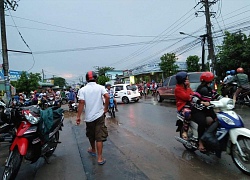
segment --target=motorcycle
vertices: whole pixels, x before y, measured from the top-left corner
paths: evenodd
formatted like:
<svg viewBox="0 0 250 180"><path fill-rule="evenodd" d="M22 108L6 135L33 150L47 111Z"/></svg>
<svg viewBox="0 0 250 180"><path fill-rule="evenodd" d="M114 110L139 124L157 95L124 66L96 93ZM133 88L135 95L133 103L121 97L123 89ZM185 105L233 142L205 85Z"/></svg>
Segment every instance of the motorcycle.
<svg viewBox="0 0 250 180"><path fill-rule="evenodd" d="M231 156L233 161L238 168L245 174L250 175L250 130L245 128L244 127L243 118L232 110L234 107L233 101L232 99L224 97L217 101L210 101L210 103L213 107L217 115L218 120L216 121L219 125L214 128L214 136L218 146L212 146L205 142L204 144L206 151L203 153L210 154L214 154L220 157L222 151L226 151ZM199 144L198 143L198 131L197 133L198 126L195 122L191 120L189 128L187 133L189 138L186 140L182 138L184 117L177 113L177 117L178 119L176 123L177 128L176 132L180 132L180 137L175 136L175 139L183 144L186 149L190 151L194 151L198 149ZM202 139L205 134L208 133L209 128L215 124L214 122L207 130L201 138Z"/></svg>
<svg viewBox="0 0 250 180"><path fill-rule="evenodd" d="M9 156L7 157L5 166L2 177L3 180L15 179L17 175L21 165L23 158L33 163L37 161L40 157L44 157L45 161L49 163L48 159L54 152L59 142L59 130L62 130L63 123L64 117L62 109L57 107L51 108L44 110L42 110L37 106L21 107L6 108L4 115L6 119L18 123L18 126L15 128L16 132L15 137L10 147L9 152ZM52 116L45 116L50 113Z"/></svg>
<svg viewBox="0 0 250 180"><path fill-rule="evenodd" d="M78 107L76 103L73 101L69 101L68 107L69 105L69 111L73 111L77 112L78 111Z"/></svg>
<svg viewBox="0 0 250 180"><path fill-rule="evenodd" d="M245 105L250 106L250 89L243 89L238 96L236 103L237 104L241 105Z"/></svg>
<svg viewBox="0 0 250 180"><path fill-rule="evenodd" d="M12 122L6 121L1 117L3 117L2 114L3 114L5 109L6 109L6 107L5 103L4 103L0 101L0 117L1 115L0 122L0 142L12 142L13 138L15 134L14 125Z"/></svg>
<svg viewBox="0 0 250 180"><path fill-rule="evenodd" d="M227 97L232 99L235 92L236 92L237 88L237 83L235 82L231 82L233 83L226 84L222 84L222 86L221 90L222 96Z"/></svg>
<svg viewBox="0 0 250 180"><path fill-rule="evenodd" d="M110 95L110 97L108 109L109 114L111 118L115 118L115 107L114 100L114 96Z"/></svg>

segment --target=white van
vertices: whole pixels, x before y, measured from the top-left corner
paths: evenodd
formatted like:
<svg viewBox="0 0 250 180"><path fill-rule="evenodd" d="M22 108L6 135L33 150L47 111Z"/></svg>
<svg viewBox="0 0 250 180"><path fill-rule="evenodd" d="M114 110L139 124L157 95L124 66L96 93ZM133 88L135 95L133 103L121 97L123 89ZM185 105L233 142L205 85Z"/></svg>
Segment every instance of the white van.
<svg viewBox="0 0 250 180"><path fill-rule="evenodd" d="M140 98L140 94L138 90L138 87L136 85L124 84L116 84L112 86L113 90L114 88L115 98L117 102L122 102L126 104L127 104L132 101L137 102L138 102Z"/></svg>

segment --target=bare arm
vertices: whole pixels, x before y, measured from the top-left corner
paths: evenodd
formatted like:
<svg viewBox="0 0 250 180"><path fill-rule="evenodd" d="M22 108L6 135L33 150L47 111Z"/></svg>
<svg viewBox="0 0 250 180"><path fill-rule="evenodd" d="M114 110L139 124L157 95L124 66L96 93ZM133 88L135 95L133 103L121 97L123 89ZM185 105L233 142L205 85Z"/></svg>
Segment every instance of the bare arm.
<svg viewBox="0 0 250 180"><path fill-rule="evenodd" d="M76 124L79 125L81 120L81 113L82 113L84 108L85 102L84 100L79 100L78 111L77 113Z"/></svg>
<svg viewBox="0 0 250 180"><path fill-rule="evenodd" d="M110 99L109 95L110 94L106 93L103 95L105 100L104 105L104 113L108 112L109 99Z"/></svg>

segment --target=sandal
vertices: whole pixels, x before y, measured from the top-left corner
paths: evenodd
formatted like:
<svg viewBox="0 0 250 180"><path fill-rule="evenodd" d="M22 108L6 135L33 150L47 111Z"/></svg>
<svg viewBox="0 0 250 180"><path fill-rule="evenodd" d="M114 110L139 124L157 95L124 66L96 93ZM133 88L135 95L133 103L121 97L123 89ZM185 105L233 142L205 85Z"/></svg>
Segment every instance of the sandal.
<svg viewBox="0 0 250 180"><path fill-rule="evenodd" d="M92 156L96 156L96 152L93 152L91 148L90 148L86 151Z"/></svg>

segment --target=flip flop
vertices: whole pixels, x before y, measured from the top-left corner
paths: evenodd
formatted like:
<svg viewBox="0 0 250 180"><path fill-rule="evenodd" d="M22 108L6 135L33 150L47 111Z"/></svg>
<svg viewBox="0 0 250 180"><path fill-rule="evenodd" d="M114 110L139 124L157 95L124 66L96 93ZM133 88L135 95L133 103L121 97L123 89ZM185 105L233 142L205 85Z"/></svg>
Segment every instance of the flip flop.
<svg viewBox="0 0 250 180"><path fill-rule="evenodd" d="M98 165L104 165L106 163L106 159L102 159L104 160L102 162L98 162Z"/></svg>
<svg viewBox="0 0 250 180"><path fill-rule="evenodd" d="M89 150L87 152L92 156L96 156L96 153L91 151L91 149L87 149Z"/></svg>

